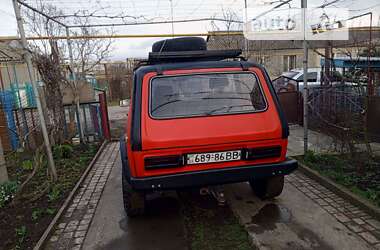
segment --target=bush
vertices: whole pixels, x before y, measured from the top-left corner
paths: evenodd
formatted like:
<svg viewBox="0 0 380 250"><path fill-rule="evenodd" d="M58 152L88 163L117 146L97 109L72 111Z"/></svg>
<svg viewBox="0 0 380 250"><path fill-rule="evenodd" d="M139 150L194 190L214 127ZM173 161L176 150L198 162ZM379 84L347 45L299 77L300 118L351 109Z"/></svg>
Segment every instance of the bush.
<svg viewBox="0 0 380 250"><path fill-rule="evenodd" d="M2 184L0 184L0 208L4 207L6 205L11 201L13 200L15 192L16 194L18 187L18 186L17 182L6 182Z"/></svg>
<svg viewBox="0 0 380 250"><path fill-rule="evenodd" d="M64 145L58 145L54 146L53 151L54 157L57 159L67 159L71 157L73 152L74 151L72 146L67 144L62 144Z"/></svg>
<svg viewBox="0 0 380 250"><path fill-rule="evenodd" d="M26 160L22 162L22 169L25 170L30 171L28 170L33 170L33 161L29 160Z"/></svg>

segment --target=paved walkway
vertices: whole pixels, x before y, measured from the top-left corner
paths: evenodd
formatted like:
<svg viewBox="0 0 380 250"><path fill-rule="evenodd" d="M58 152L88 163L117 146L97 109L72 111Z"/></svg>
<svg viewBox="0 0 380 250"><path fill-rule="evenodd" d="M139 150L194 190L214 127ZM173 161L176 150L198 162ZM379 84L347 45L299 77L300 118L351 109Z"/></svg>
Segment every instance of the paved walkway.
<svg viewBox="0 0 380 250"><path fill-rule="evenodd" d="M96 208L109 175L118 155L118 143L114 142L108 144L89 173L72 202L60 220L53 234L47 244L46 249L52 250L67 249L80 250L84 240L90 224L95 213Z"/></svg>
<svg viewBox="0 0 380 250"><path fill-rule="evenodd" d="M225 186L225 190L230 206L247 230L253 241L260 249L380 249L380 222L298 171L286 178L284 193L276 199L267 201L262 201L255 197L247 183L234 184ZM48 243L46 249L86 249L170 250L179 250L186 249L186 242L180 209L180 204L174 193L159 194L151 199L147 217L130 219L125 216L122 205L121 186L121 169L117 142L109 143L91 171L68 209L62 217ZM302 136L300 127L292 127L289 143L294 150L290 149L290 154L297 154ZM314 139L320 141L316 133Z"/></svg>

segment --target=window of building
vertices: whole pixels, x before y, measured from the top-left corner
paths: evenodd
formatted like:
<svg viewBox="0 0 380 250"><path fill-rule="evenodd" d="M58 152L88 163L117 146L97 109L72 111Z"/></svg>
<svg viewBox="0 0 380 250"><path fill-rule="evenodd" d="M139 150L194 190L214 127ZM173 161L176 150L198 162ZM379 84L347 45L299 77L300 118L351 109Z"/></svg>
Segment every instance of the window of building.
<svg viewBox="0 0 380 250"><path fill-rule="evenodd" d="M296 55L285 55L283 58L283 60L284 72L286 72L296 68Z"/></svg>

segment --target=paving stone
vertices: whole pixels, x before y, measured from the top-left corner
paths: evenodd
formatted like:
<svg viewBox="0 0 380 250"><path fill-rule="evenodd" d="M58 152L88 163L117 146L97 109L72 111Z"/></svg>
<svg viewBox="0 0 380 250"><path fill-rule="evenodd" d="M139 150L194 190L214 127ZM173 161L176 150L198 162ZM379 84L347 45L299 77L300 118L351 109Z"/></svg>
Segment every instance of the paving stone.
<svg viewBox="0 0 380 250"><path fill-rule="evenodd" d="M77 245L73 247L72 246L71 250L80 250L81 249L81 245Z"/></svg>
<svg viewBox="0 0 380 250"><path fill-rule="evenodd" d="M55 232L56 235L60 235L63 231L63 229L57 229Z"/></svg>
<svg viewBox="0 0 380 250"><path fill-rule="evenodd" d="M350 220L350 218L349 218L345 215L342 213L337 213L332 215L339 221L343 223L349 222Z"/></svg>
<svg viewBox="0 0 380 250"><path fill-rule="evenodd" d="M87 219L91 220L93 216L93 214L85 214L83 217L83 219Z"/></svg>
<svg viewBox="0 0 380 250"><path fill-rule="evenodd" d="M332 214L335 213L339 212L338 211L337 209L331 206L324 206L323 208L328 212Z"/></svg>
<svg viewBox="0 0 380 250"><path fill-rule="evenodd" d="M66 227L66 223L60 223L60 225L59 223L57 227L61 229L65 228Z"/></svg>
<svg viewBox="0 0 380 250"><path fill-rule="evenodd" d="M76 233L75 231L74 237L84 237L86 233L86 231L77 231Z"/></svg>
<svg viewBox="0 0 380 250"><path fill-rule="evenodd" d="M365 231L363 230L365 229L356 223L351 221L347 223L345 223L345 224L349 229L355 233L359 233Z"/></svg>
<svg viewBox="0 0 380 250"><path fill-rule="evenodd" d="M80 231L87 230L87 229L89 225L89 224L85 225L82 225L78 226L77 231Z"/></svg>
<svg viewBox="0 0 380 250"><path fill-rule="evenodd" d="M380 230L380 222L378 220L372 219L367 219L366 222L375 228Z"/></svg>
<svg viewBox="0 0 380 250"><path fill-rule="evenodd" d="M321 206L326 206L329 204L327 202L322 199L315 199L316 202Z"/></svg>
<svg viewBox="0 0 380 250"><path fill-rule="evenodd" d="M84 219L80 221L80 225L86 225L90 223L92 221L89 219Z"/></svg>
<svg viewBox="0 0 380 250"><path fill-rule="evenodd" d="M334 203L334 201L330 198L325 198L324 200L329 203Z"/></svg>
<svg viewBox="0 0 380 250"><path fill-rule="evenodd" d="M363 232L358 234L360 235L360 236L365 239L368 243L372 244L379 243L380 241L380 240L375 237L371 232Z"/></svg>
<svg viewBox="0 0 380 250"><path fill-rule="evenodd" d="M84 240L84 237L77 237L79 238L75 238L74 241L75 244L82 244Z"/></svg>
<svg viewBox="0 0 380 250"><path fill-rule="evenodd" d="M376 229L372 226L368 224L363 224L362 227L364 227L366 230L371 231L375 231Z"/></svg>
<svg viewBox="0 0 380 250"><path fill-rule="evenodd" d="M75 225L71 225L73 226L67 226L64 230L64 232L72 232L76 230L77 226Z"/></svg>
<svg viewBox="0 0 380 250"><path fill-rule="evenodd" d="M66 218L70 218L72 216L72 212L67 212L65 215Z"/></svg>
<svg viewBox="0 0 380 250"><path fill-rule="evenodd" d="M50 239L51 242L55 242L58 241L59 237L57 236L52 236Z"/></svg>
<svg viewBox="0 0 380 250"><path fill-rule="evenodd" d="M77 220L72 220L74 221L70 221L68 224L68 226L75 226L79 224L79 221Z"/></svg>
<svg viewBox="0 0 380 250"><path fill-rule="evenodd" d="M358 224L361 225L365 224L365 221L360 218L353 218L353 221Z"/></svg>
<svg viewBox="0 0 380 250"><path fill-rule="evenodd" d="M62 234L62 237L68 239L68 238L72 238L73 236L73 232L69 232Z"/></svg>

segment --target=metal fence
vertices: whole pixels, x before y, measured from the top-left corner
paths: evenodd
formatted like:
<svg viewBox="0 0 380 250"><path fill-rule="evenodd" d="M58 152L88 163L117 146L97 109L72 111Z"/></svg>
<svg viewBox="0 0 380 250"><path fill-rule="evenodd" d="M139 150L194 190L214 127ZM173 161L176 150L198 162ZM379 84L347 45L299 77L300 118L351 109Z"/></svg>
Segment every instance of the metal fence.
<svg viewBox="0 0 380 250"><path fill-rule="evenodd" d="M363 140L364 136L369 136L369 141L380 141L380 126L378 122L380 118L380 110L378 106L380 103L380 96L368 96L367 91L365 86L357 86L337 85L335 86L322 86L314 87L309 90L308 104L309 112L309 127L322 132L336 138L340 137L343 141L345 136L351 136L350 140L355 140L359 142Z"/></svg>
<svg viewBox="0 0 380 250"><path fill-rule="evenodd" d="M33 92L26 85L22 88L15 88L4 91L0 91L0 105L1 109L0 116L0 134L3 145L5 151L12 151L21 148L34 148L42 143L42 137L40 129L40 124L34 98ZM83 128L84 136L87 141L96 141L104 139L105 124L102 120L108 115L105 113L107 109L103 107L107 103L99 101L80 103L79 116L79 123ZM65 118L64 125L64 134L66 139L70 140L75 137L79 137L78 118L75 105L64 105Z"/></svg>

